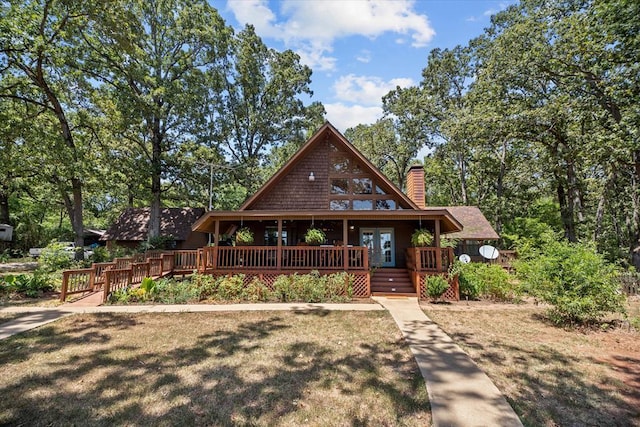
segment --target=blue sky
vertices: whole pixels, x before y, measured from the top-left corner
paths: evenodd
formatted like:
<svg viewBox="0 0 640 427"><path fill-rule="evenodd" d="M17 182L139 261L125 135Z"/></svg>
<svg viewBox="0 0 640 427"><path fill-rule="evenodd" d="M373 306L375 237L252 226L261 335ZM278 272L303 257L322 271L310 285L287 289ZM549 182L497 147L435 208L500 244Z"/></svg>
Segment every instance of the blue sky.
<svg viewBox="0 0 640 427"><path fill-rule="evenodd" d="M287 0L278 1L257 0L211 0L228 24L239 30L246 24L252 24L267 46L278 50L291 49L300 55L303 62L313 70L312 80L313 100L322 102L327 112L326 118L342 132L358 124L373 124L382 114L382 97L397 86L406 87L419 84L428 53L435 48L451 48L458 44L465 44L471 39L481 34L489 24L491 15L503 9L516 1L470 0Z"/></svg>

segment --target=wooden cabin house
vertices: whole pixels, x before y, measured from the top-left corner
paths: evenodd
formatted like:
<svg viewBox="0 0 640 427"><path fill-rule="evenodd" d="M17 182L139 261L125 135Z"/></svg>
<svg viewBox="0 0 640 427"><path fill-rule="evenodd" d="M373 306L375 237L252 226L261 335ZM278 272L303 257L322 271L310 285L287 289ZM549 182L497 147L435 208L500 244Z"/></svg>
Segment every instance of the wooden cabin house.
<svg viewBox="0 0 640 427"><path fill-rule="evenodd" d="M273 282L278 275L316 270L322 273L345 271L354 276L354 295L364 297L373 294L397 294L425 296L425 277L434 274L446 274L454 256L452 248L440 248L441 235L464 231L460 221L447 207L429 207L425 205L424 174L422 167L412 167L408 175L407 194L403 193L328 122L314 134L291 159L236 211L208 211L192 227L194 231L212 234L213 246L203 248L199 265L200 270L213 275L244 273L247 280L257 276L268 283ZM231 235L245 226L253 232L254 240L250 246L229 245L220 235ZM428 229L434 236L432 246L417 248L411 246L411 235L417 229ZM305 233L310 228L321 229L327 238L319 246L305 244ZM457 284L454 280L445 297L459 299ZM485 220L478 208L470 207L478 218Z"/></svg>

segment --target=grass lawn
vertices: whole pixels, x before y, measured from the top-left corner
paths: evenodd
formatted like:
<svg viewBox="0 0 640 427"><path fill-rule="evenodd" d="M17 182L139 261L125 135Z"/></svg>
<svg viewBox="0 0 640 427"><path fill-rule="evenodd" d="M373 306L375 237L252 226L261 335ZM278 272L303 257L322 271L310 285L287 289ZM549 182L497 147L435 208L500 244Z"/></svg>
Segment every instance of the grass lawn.
<svg viewBox="0 0 640 427"><path fill-rule="evenodd" d="M431 421L425 385L412 355L391 317L385 312L330 312L320 310L311 312L278 312L76 315L0 342L0 425L289 425L294 426L429 425Z"/></svg>
<svg viewBox="0 0 640 427"><path fill-rule="evenodd" d="M476 362L489 376L503 393L527 426L640 426L640 334L627 327L585 331L567 330L550 325L543 319L543 309L530 305L523 307L505 305L477 306L458 303L447 306L425 305L426 314L444 329ZM629 313L638 317L640 304L638 300L630 306Z"/></svg>

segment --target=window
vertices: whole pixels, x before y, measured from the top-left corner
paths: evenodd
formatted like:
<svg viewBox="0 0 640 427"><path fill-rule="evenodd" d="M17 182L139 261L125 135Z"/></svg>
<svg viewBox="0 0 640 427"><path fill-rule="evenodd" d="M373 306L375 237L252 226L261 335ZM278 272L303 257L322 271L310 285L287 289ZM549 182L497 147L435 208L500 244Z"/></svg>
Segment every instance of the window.
<svg viewBox="0 0 640 427"><path fill-rule="evenodd" d="M349 201L347 200L331 200L330 203L330 209L333 210L348 210L349 208Z"/></svg>
<svg viewBox="0 0 640 427"><path fill-rule="evenodd" d="M395 210L396 208L396 204L395 200L376 200L376 209L379 210Z"/></svg>
<svg viewBox="0 0 640 427"><path fill-rule="evenodd" d="M265 229L264 240L266 246L277 246L278 232L277 227L267 226ZM287 246L287 231L282 229L282 245Z"/></svg>
<svg viewBox="0 0 640 427"><path fill-rule="evenodd" d="M383 195L387 193L386 192L378 186L376 184L375 189L375 193L379 195Z"/></svg>
<svg viewBox="0 0 640 427"><path fill-rule="evenodd" d="M338 194L340 195L349 194L348 181L347 179L339 178L334 178L332 179L331 180L331 194Z"/></svg>
<svg viewBox="0 0 640 427"><path fill-rule="evenodd" d="M370 178L355 178L352 180L353 190L353 194L372 194L372 183Z"/></svg>
<svg viewBox="0 0 640 427"><path fill-rule="evenodd" d="M348 173L349 169L349 159L341 156L332 159L331 166L331 172L337 173L340 174Z"/></svg>
<svg viewBox="0 0 640 427"><path fill-rule="evenodd" d="M371 200L353 200L353 209L356 210L373 210L373 201Z"/></svg>

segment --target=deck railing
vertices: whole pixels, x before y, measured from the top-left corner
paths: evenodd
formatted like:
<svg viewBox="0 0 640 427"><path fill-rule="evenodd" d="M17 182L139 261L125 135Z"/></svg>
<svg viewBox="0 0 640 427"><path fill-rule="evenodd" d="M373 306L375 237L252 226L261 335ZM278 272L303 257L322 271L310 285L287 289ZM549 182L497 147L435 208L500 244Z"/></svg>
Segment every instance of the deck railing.
<svg viewBox="0 0 640 427"><path fill-rule="evenodd" d="M420 298L424 298L426 294L425 286L426 278L431 275L446 274L454 260L453 248L418 247L407 249L406 256L406 262L412 282ZM448 278L451 287L445 292L444 297L448 299L459 300L459 288L457 276Z"/></svg>
<svg viewBox="0 0 640 427"><path fill-rule="evenodd" d="M97 291L103 288L105 301L109 294L115 290L141 282L144 277L162 277L173 273L182 274L194 271L198 268L198 250L184 250L180 251L173 251L153 252L146 254L136 254L130 257L115 258L111 263L93 263L91 268L64 271L60 296L61 301L65 301L67 295Z"/></svg>
<svg viewBox="0 0 640 427"><path fill-rule="evenodd" d="M333 270L338 271L361 270L368 270L367 247L345 247L336 246L328 247L306 246L284 246L279 252L277 247L263 246L222 246L203 248L200 254L200 271L209 272L217 270L254 270L279 271L302 270Z"/></svg>

